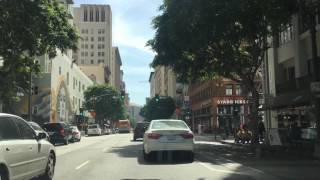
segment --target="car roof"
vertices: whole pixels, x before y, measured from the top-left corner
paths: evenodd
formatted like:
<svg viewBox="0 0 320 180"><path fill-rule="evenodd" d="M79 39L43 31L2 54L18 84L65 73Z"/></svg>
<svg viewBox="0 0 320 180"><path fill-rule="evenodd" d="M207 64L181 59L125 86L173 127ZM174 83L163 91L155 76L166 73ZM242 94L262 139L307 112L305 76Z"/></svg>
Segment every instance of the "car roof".
<svg viewBox="0 0 320 180"><path fill-rule="evenodd" d="M0 117L11 117L22 118L16 115L5 113L0 113Z"/></svg>
<svg viewBox="0 0 320 180"><path fill-rule="evenodd" d="M185 122L183 120L173 119L155 119L157 120L153 120L150 122L154 122L165 121L170 121L181 122Z"/></svg>

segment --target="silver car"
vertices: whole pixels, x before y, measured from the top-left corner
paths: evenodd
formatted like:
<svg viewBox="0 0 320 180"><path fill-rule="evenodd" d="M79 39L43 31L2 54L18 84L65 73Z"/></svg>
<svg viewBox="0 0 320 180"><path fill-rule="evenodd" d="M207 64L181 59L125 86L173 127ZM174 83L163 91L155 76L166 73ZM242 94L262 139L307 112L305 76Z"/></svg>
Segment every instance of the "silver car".
<svg viewBox="0 0 320 180"><path fill-rule="evenodd" d="M194 158L194 135L193 133L184 121L180 120L163 119L161 120L152 120L147 130L144 134L143 141L143 154L145 160L150 160L152 153L166 151L170 151L181 152L186 155L186 159L192 162Z"/></svg>
<svg viewBox="0 0 320 180"><path fill-rule="evenodd" d="M14 115L8 114L0 113L0 180L21 180L30 179L36 177L41 177L41 179L49 180L53 179L55 165L56 159L56 155L54 146L46 140L46 134L42 132L36 133L26 121L19 117Z"/></svg>

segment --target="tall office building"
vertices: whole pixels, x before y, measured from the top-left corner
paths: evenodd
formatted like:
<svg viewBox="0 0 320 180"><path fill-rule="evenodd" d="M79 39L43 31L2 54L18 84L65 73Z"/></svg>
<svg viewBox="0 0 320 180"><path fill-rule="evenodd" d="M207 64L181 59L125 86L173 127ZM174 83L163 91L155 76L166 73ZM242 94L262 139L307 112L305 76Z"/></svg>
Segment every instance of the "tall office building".
<svg viewBox="0 0 320 180"><path fill-rule="evenodd" d="M74 7L74 21L75 25L80 33L81 39L79 43L79 49L73 53L73 59L76 60L78 65L83 66L92 66L91 68L97 67L99 69L101 68L101 64L107 67L110 71L110 75L114 77L114 68L111 68L113 63L112 62L112 14L111 9L109 5L93 5L83 4L78 7ZM113 81L108 82L113 86L115 86ZM92 76L92 74L87 74L88 76ZM112 78L105 78L108 79L114 79Z"/></svg>

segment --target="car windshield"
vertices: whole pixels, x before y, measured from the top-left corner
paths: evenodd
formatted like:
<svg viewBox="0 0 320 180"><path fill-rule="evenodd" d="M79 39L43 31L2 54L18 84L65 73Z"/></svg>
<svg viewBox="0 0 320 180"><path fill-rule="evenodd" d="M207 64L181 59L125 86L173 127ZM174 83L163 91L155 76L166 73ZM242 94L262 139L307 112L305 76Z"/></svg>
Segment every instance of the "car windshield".
<svg viewBox="0 0 320 180"><path fill-rule="evenodd" d="M155 129L188 129L188 127L184 122L178 121L156 121L152 123L152 127L150 128Z"/></svg>
<svg viewBox="0 0 320 180"><path fill-rule="evenodd" d="M44 130L49 131L60 131L58 130L62 129L62 125L57 123L52 123L48 124L44 124L43 126Z"/></svg>
<svg viewBox="0 0 320 180"><path fill-rule="evenodd" d="M43 130L39 125L33 122L29 122L29 123L32 127L34 130L41 131Z"/></svg>
<svg viewBox="0 0 320 180"><path fill-rule="evenodd" d="M98 128L98 125L89 125L88 127L89 129L93 129Z"/></svg>

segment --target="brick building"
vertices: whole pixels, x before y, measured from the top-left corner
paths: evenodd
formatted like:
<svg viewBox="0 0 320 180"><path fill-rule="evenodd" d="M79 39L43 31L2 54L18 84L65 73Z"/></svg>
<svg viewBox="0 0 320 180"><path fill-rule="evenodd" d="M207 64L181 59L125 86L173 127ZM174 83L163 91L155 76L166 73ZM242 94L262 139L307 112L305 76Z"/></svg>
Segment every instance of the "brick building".
<svg viewBox="0 0 320 180"><path fill-rule="evenodd" d="M238 127L242 123L246 122L249 110L248 104L242 85L230 80L223 78L219 78L221 79L211 80L199 83L194 83L189 87L190 105L193 113L191 125L194 130L198 130L200 124L203 130L209 130L218 127L223 128L227 127L231 131L233 127Z"/></svg>

